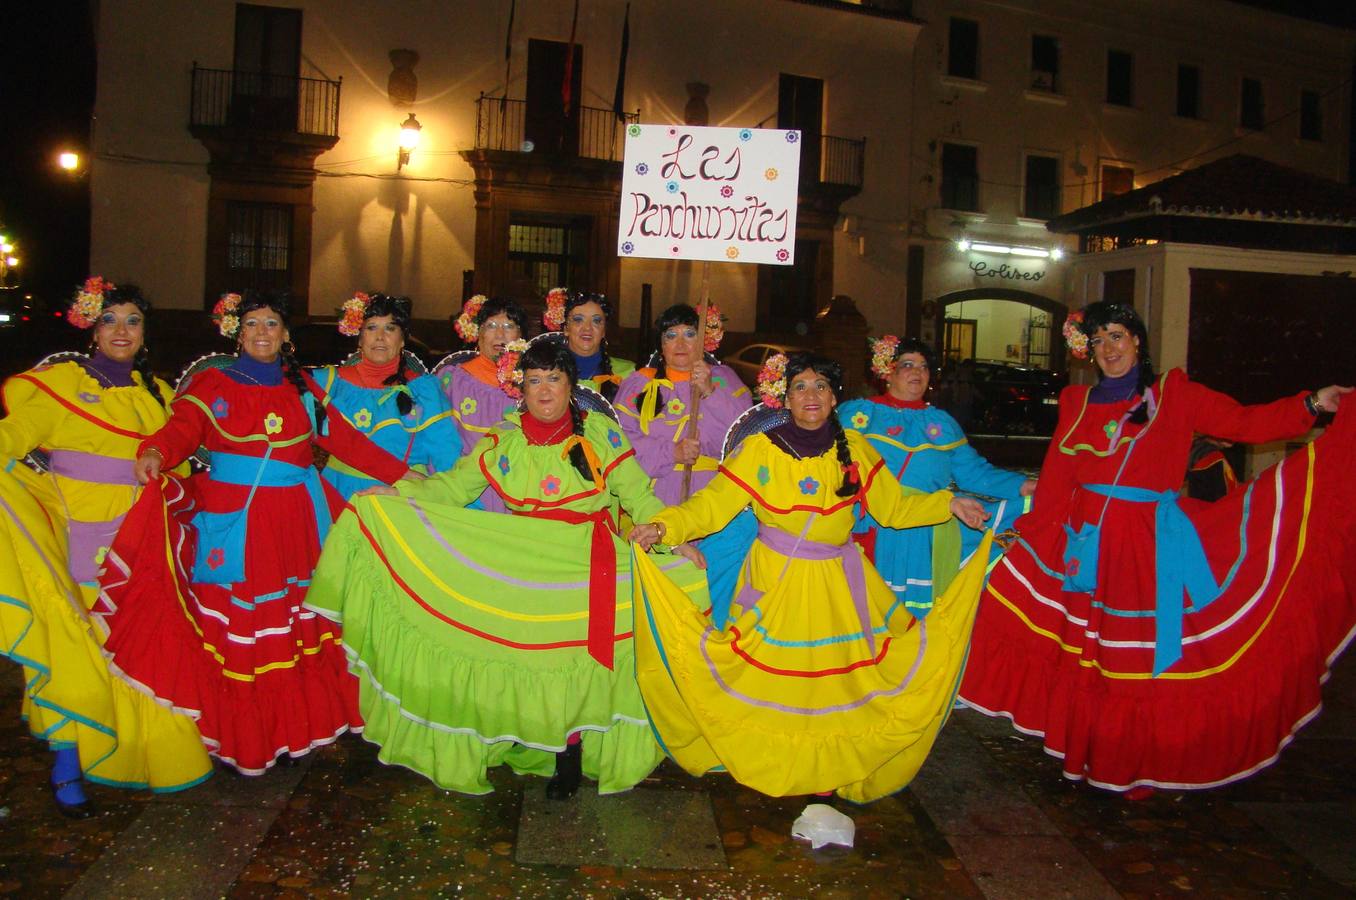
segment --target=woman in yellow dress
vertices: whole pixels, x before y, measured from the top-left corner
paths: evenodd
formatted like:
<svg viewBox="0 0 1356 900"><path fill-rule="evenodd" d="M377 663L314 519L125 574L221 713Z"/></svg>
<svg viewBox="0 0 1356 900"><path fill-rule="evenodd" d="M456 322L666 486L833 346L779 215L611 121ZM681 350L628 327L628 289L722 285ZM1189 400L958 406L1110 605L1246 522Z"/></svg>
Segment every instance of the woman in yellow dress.
<svg viewBox="0 0 1356 900"><path fill-rule="evenodd" d="M742 565L731 609L698 610L644 555L635 555L637 677L657 735L670 756L694 775L724 766L740 783L774 796L836 791L846 799L864 803L898 790L911 781L950 710L964 664L986 553L957 577L925 621L912 617L850 539L857 504L891 527L935 525L954 515L976 528L988 517L979 502L946 492L906 492L884 467L880 455L857 432L844 431L833 414L842 373L838 363L809 353L773 357L759 379L765 405L787 405L790 416L765 432L753 435L728 454L714 479L694 496L635 527L631 538L640 546L688 541L717 531L750 504L759 523L758 536Z"/></svg>
<svg viewBox="0 0 1356 900"><path fill-rule="evenodd" d="M150 375L145 344L146 301L134 286L117 287L96 277L86 282L67 316L74 326L93 329L91 356L41 366L8 379L2 390L8 415L0 421L0 517L8 540L0 542L0 637L5 655L23 666L26 683L23 709L33 736L47 741L56 753L51 785L60 812L78 819L91 814L81 779L113 786L169 791L190 787L210 775L211 766L193 721L160 706L110 674L87 611L97 597L97 571L119 523L139 492L132 468L137 445L166 421L170 388ZM36 449L48 454L51 471L41 475L15 461Z"/></svg>

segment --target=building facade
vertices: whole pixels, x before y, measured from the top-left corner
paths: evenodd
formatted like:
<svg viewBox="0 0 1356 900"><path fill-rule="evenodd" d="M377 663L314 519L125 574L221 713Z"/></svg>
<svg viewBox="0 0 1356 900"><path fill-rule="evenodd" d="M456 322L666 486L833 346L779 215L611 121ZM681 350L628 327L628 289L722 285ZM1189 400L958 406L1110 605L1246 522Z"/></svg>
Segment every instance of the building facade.
<svg viewBox="0 0 1356 900"><path fill-rule="evenodd" d="M111 278L137 279L161 307L203 309L222 291L254 286L289 288L313 316L330 316L355 289L411 294L418 318L447 320L471 291L535 302L555 283L608 292L624 326L638 325L646 284L655 310L699 294L698 263L615 257L623 132L626 121L800 128L805 135L796 258L792 267L714 264L710 290L736 332L795 337L836 293L852 296L873 331L917 333L943 344L952 360L969 356L1062 367L1057 328L1068 306L1098 292L1072 282L1073 240L1048 233L1046 219L1229 153L1245 152L1327 177L1345 180L1353 41L1348 32L1217 0L1075 3L1062 0L922 0L860 4L835 0L606 0L530 2L369 4L348 0L273 2L106 0L98 8L98 90L92 161L92 267ZM622 117L613 113L624 25L630 26ZM418 123L418 146L400 156L401 127Z"/></svg>
<svg viewBox="0 0 1356 900"><path fill-rule="evenodd" d="M1076 267L1077 241L1046 231L1046 220L1230 154L1244 153L1332 179L1346 181L1353 40L1347 31L1220 0L1077 3L1060 0L917 0L912 12L926 22L916 45L913 66L915 97L910 159L910 261L920 274L910 280L904 327L942 343L951 359L975 356L1059 368L1065 358L1058 333L1066 309L1102 296L1102 285L1085 283L1094 267ZM1185 363L1186 336L1167 341L1166 364ZM1165 322L1186 321L1169 310Z"/></svg>

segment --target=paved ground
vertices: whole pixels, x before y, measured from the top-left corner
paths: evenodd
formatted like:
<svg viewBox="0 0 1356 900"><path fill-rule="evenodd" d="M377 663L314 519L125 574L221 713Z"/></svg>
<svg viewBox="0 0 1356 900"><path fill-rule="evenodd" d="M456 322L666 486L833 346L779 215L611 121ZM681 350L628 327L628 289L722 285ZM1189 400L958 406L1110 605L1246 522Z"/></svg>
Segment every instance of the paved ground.
<svg viewBox="0 0 1356 900"><path fill-rule="evenodd" d="M970 711L955 715L912 788L866 807L839 806L857 823L856 847L813 850L788 835L807 798L763 798L720 776L694 780L668 765L630 796L598 798L588 791L568 805L546 803L541 780L496 773L494 795L478 798L447 794L411 772L382 766L370 745L351 737L301 763L252 780L221 773L198 789L166 797L95 788L99 816L72 824L54 813L45 784L47 758L19 725L13 672L0 698L0 892L30 897L303 897L456 895L514 897L945 897L1356 896L1356 655L1341 664L1328 688L1328 707L1273 767L1246 783L1203 794L1162 793L1137 804L1063 780L1037 743Z"/></svg>

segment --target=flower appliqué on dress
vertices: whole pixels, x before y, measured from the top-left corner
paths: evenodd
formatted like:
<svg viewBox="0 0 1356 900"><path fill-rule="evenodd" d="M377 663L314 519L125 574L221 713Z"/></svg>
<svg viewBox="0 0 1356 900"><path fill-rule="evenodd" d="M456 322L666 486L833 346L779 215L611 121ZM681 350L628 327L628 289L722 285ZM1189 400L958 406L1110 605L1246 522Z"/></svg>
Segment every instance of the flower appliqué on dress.
<svg viewBox="0 0 1356 900"><path fill-rule="evenodd" d="M888 435L892 437L900 435L904 427L896 425L897 426L891 426L886 429Z"/></svg>
<svg viewBox="0 0 1356 900"><path fill-rule="evenodd" d="M283 417L271 411L265 418L264 422L265 432L270 435L281 433L284 422ZM370 421L370 412L369 414L369 423ZM355 416L355 425L357 418Z"/></svg>
<svg viewBox="0 0 1356 900"><path fill-rule="evenodd" d="M214 417L218 419L225 419L229 414L229 403L224 397L216 397L210 406L211 411Z"/></svg>
<svg viewBox="0 0 1356 900"><path fill-rule="evenodd" d="M561 482L559 478L553 475L547 477L540 482L540 487L544 495L551 496L558 494L560 492Z"/></svg>
<svg viewBox="0 0 1356 900"><path fill-rule="evenodd" d="M402 418L408 422L417 422L422 417L423 411L421 404L414 404L411 408L409 412L404 414Z"/></svg>
<svg viewBox="0 0 1356 900"><path fill-rule="evenodd" d="M365 408L358 411L353 418L353 423L357 429L364 430L370 427L372 422L372 416L371 411Z"/></svg>
<svg viewBox="0 0 1356 900"><path fill-rule="evenodd" d="M83 402L91 404L100 402L100 398L99 395L89 392L80 392L77 396Z"/></svg>
<svg viewBox="0 0 1356 900"><path fill-rule="evenodd" d="M498 467L502 475L507 475L510 471L510 461L506 455L500 455L498 462Z"/></svg>
<svg viewBox="0 0 1356 900"><path fill-rule="evenodd" d="M206 563L210 569L214 570L220 568L225 563L225 556L223 548L217 547L210 552L207 558Z"/></svg>
<svg viewBox="0 0 1356 900"><path fill-rule="evenodd" d="M725 379L720 376L712 376L711 382L715 390L723 389L725 385Z"/></svg>
<svg viewBox="0 0 1356 900"><path fill-rule="evenodd" d="M858 411L850 417L850 423L853 428L860 431L869 425L870 419L869 415L862 411Z"/></svg>
<svg viewBox="0 0 1356 900"><path fill-rule="evenodd" d="M469 416L475 413L477 408L477 401L473 398L468 396L463 399L458 407L463 416Z"/></svg>
<svg viewBox="0 0 1356 900"><path fill-rule="evenodd" d="M937 440L942 434L942 429L940 425L936 423L930 423L925 429L925 433L930 439Z"/></svg>
<svg viewBox="0 0 1356 900"><path fill-rule="evenodd" d="M675 416L681 415L685 411L685 406L679 398L675 397L666 404L666 409L669 414Z"/></svg>
<svg viewBox="0 0 1356 900"><path fill-rule="evenodd" d="M820 486L819 482L812 477L808 476L798 483L799 488L803 494L808 496L813 495L819 490Z"/></svg>
<svg viewBox="0 0 1356 900"><path fill-rule="evenodd" d="M619 449L622 444L622 439L620 434L614 430L608 430L607 439L610 445L615 449Z"/></svg>
<svg viewBox="0 0 1356 900"><path fill-rule="evenodd" d="M761 486L766 486L770 481L770 473L767 466L760 466L757 472L757 479Z"/></svg>
<svg viewBox="0 0 1356 900"><path fill-rule="evenodd" d="M1109 421L1103 426L1103 431L1110 440L1114 435L1118 424L1114 421Z"/></svg>

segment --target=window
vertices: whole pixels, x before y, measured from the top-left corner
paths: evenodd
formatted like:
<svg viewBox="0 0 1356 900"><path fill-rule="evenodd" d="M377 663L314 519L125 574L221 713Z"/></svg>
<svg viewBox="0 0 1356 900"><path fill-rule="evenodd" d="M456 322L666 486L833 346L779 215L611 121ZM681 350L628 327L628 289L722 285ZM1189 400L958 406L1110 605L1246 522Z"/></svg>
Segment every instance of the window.
<svg viewBox="0 0 1356 900"><path fill-rule="evenodd" d="M1060 193L1059 160L1055 157L1035 155L1027 155L1025 163L1024 199L1023 213L1027 218L1048 219L1059 215L1061 202Z"/></svg>
<svg viewBox="0 0 1356 900"><path fill-rule="evenodd" d="M509 279L519 296L541 297L553 287L562 284L578 284L587 282L588 222L536 217L527 217L511 214L507 257Z"/></svg>
<svg viewBox="0 0 1356 900"><path fill-rule="evenodd" d="M1107 57L1107 70L1106 103L1128 107L1133 106L1133 58L1129 52L1109 49Z"/></svg>
<svg viewBox="0 0 1356 900"><path fill-rule="evenodd" d="M1177 82L1176 115L1185 118L1197 119L1201 117L1201 92L1200 71L1199 67L1193 65L1179 64L1177 68Z"/></svg>
<svg viewBox="0 0 1356 900"><path fill-rule="evenodd" d="M1300 108L1300 139L1315 141L1322 141L1322 123L1321 98L1319 92L1308 90L1302 90Z"/></svg>
<svg viewBox="0 0 1356 900"><path fill-rule="evenodd" d="M236 10L230 114L231 125L269 131L294 132L298 130L298 98L302 10L238 4Z"/></svg>
<svg viewBox="0 0 1356 900"><path fill-rule="evenodd" d="M1101 170L1101 200L1127 193L1134 190L1134 174L1132 168L1113 165L1102 165Z"/></svg>
<svg viewBox="0 0 1356 900"><path fill-rule="evenodd" d="M227 202L227 283L234 286L233 290L248 288L271 290L291 288L291 245L293 210L290 205L238 202Z"/></svg>
<svg viewBox="0 0 1356 900"><path fill-rule="evenodd" d="M944 144L942 150L942 170L941 203L943 208L966 211L979 211L977 158L977 147L953 144Z"/></svg>
<svg viewBox="0 0 1356 900"><path fill-rule="evenodd" d="M821 175L824 92L824 82L818 78L781 73L779 79L777 129L798 130L802 132L800 174L803 182L817 183Z"/></svg>
<svg viewBox="0 0 1356 900"><path fill-rule="evenodd" d="M947 74L958 78L975 79L979 77L978 65L979 59L979 25L975 21L952 17L949 22L949 35L947 65Z"/></svg>
<svg viewBox="0 0 1356 900"><path fill-rule="evenodd" d="M1031 45L1031 72L1030 87L1034 90L1056 92L1060 91L1059 76L1059 41L1052 36L1033 35Z"/></svg>
<svg viewBox="0 0 1356 900"><path fill-rule="evenodd" d="M1264 101L1262 83L1257 79L1244 77L1241 84L1240 105L1240 116L1239 123L1241 127L1256 130L1261 130L1265 124Z"/></svg>
<svg viewBox="0 0 1356 900"><path fill-rule="evenodd" d="M536 153L565 156L577 156L579 147L582 74L584 62L583 45L536 39L529 39L528 54L524 139L532 144ZM569 77L569 89L564 85L567 72Z"/></svg>

